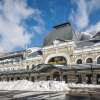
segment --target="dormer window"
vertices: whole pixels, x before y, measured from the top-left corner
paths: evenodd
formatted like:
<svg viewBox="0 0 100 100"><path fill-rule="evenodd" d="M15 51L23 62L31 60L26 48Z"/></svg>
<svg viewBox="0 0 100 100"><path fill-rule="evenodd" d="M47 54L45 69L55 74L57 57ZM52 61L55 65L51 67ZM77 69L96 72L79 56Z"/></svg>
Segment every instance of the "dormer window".
<svg viewBox="0 0 100 100"><path fill-rule="evenodd" d="M56 39L56 40L53 41L53 45L56 45L60 43L60 41Z"/></svg>

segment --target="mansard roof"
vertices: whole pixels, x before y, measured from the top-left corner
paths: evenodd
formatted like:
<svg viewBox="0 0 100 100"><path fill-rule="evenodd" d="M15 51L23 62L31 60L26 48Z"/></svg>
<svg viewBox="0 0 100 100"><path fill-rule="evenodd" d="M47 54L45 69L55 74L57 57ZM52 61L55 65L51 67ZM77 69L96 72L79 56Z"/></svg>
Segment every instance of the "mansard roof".
<svg viewBox="0 0 100 100"><path fill-rule="evenodd" d="M93 37L93 38L98 39L100 40L100 31L96 33Z"/></svg>
<svg viewBox="0 0 100 100"><path fill-rule="evenodd" d="M88 46L92 46L97 44L100 43L100 32L98 36L98 34L93 37L92 38L87 40L81 41L76 42L77 47L82 48L80 47Z"/></svg>
<svg viewBox="0 0 100 100"><path fill-rule="evenodd" d="M1 56L0 54L0 60L9 59L9 58L20 57L18 56L23 57L24 51L17 51L15 52L3 53L2 54Z"/></svg>
<svg viewBox="0 0 100 100"><path fill-rule="evenodd" d="M73 39L73 35L72 28L70 23L65 23L58 25L54 26L52 31L45 37L44 41L43 46L48 46L53 44L53 41L58 39L63 40L72 40Z"/></svg>

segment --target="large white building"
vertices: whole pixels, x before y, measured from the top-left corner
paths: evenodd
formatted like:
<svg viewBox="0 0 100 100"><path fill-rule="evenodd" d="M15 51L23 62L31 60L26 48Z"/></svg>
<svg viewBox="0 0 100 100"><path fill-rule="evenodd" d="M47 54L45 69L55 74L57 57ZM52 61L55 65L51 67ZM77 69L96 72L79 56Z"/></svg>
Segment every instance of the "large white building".
<svg viewBox="0 0 100 100"><path fill-rule="evenodd" d="M100 83L100 32L97 32L94 36L87 38L87 36L83 35L80 36L80 38L78 38L77 34L74 32L73 31L70 23L64 23L53 27L55 28L46 36L44 40L43 47L39 48L37 47L29 48L25 50L16 52L12 52L3 54L0 55L0 80L8 80L6 81L13 80L18 80L25 79L33 81L38 80L64 80L67 82L73 82L82 83L80 82L98 84Z"/></svg>

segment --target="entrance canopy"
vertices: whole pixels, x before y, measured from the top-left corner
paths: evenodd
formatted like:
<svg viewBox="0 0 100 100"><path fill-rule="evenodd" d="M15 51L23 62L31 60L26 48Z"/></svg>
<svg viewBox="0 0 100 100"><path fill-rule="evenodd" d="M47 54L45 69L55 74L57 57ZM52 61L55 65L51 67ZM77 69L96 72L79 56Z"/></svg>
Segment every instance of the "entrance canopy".
<svg viewBox="0 0 100 100"><path fill-rule="evenodd" d="M37 70L39 72L47 72L53 69L57 69L65 71L67 70L67 66L63 65L59 65L47 64L40 64L36 66L35 70Z"/></svg>

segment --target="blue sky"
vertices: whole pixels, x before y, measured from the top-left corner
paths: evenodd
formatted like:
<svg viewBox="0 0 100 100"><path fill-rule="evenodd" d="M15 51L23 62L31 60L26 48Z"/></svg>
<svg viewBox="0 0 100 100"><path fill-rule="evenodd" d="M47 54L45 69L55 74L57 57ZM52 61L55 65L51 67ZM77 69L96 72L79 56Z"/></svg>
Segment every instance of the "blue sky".
<svg viewBox="0 0 100 100"><path fill-rule="evenodd" d="M44 37L51 31L53 26L59 24L63 22L67 22L68 20L72 24L74 31L85 32L89 33L100 30L100 0L0 0L0 52L16 51L17 50L25 49L25 48L27 44L27 47L41 46L43 42Z"/></svg>

